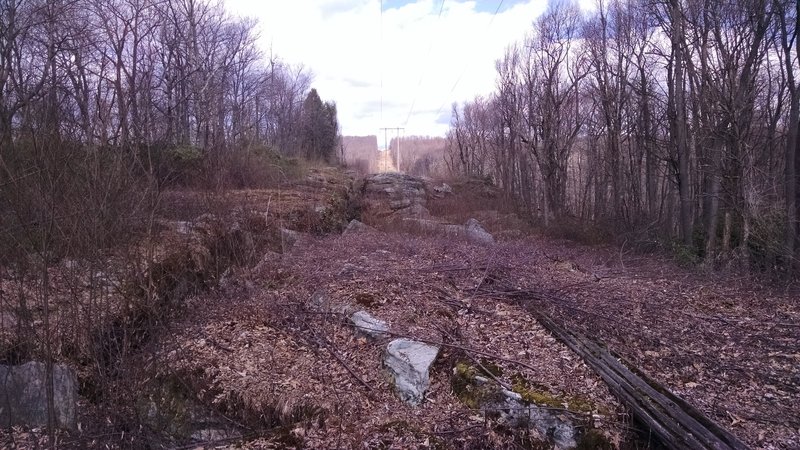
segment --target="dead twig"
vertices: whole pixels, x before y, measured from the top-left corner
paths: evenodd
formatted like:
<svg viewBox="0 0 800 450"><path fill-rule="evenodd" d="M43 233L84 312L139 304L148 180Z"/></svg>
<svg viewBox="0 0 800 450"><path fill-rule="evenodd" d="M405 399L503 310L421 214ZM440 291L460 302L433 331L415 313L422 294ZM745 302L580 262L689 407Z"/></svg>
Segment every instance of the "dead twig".
<svg viewBox="0 0 800 450"><path fill-rule="evenodd" d="M314 329L304 322L308 330L313 334L315 343L319 346L327 349L330 353L344 369L370 392L374 391L373 387L357 374L335 350L329 340L323 336L320 336Z"/></svg>

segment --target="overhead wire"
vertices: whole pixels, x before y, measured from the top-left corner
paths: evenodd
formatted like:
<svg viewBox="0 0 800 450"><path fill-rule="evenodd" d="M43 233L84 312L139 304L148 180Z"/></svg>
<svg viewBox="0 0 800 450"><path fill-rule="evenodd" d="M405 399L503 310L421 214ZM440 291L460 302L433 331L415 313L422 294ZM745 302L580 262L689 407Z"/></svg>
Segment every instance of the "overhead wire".
<svg viewBox="0 0 800 450"><path fill-rule="evenodd" d="M383 0L380 0L380 21L379 25L380 41L380 47L379 51L380 55L380 67L379 71L380 83L380 115L381 125L383 122L383 97L384 93L383 78L384 66L383 43Z"/></svg>
<svg viewBox="0 0 800 450"><path fill-rule="evenodd" d="M411 106L404 123L404 127L407 126L410 119L413 113L419 93L420 88L427 73L428 69L428 63L432 49L436 39L430 39L430 43L424 60L423 69L416 87ZM440 21L446 0L442 0L440 6L436 22L438 26L439 21ZM435 33L436 28L434 28Z"/></svg>
<svg viewBox="0 0 800 450"><path fill-rule="evenodd" d="M447 103L449 98L453 93L462 79L469 67L472 60L468 59L462 71L451 88L445 100L442 104L437 110L436 117L438 118ZM497 7L494 12L490 20L487 25L485 32L489 30L503 4L504 0L500 0Z"/></svg>

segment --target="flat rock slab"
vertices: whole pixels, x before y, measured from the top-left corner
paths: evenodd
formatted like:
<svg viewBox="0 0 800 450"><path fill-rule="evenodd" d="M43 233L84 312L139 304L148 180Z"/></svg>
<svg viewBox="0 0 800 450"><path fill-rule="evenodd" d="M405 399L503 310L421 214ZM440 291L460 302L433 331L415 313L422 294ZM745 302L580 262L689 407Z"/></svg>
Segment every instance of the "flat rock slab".
<svg viewBox="0 0 800 450"><path fill-rule="evenodd" d="M430 386L429 369L438 354L439 348L428 344L407 339L396 339L388 344L384 363L393 376L397 393L401 399L414 406L418 405L423 401L425 393Z"/></svg>
<svg viewBox="0 0 800 450"><path fill-rule="evenodd" d="M476 219L472 218L465 223L464 227L465 227L468 240L476 243L485 244L490 244L494 243L494 239L492 235L482 227L482 226Z"/></svg>
<svg viewBox="0 0 800 450"><path fill-rule="evenodd" d="M424 232L437 233L442 233L448 236L462 238L474 243L487 245L495 242L494 237L487 231L482 226L476 219L470 219L463 225L441 223L436 221L419 217L403 217L404 223L411 225Z"/></svg>
<svg viewBox="0 0 800 450"><path fill-rule="evenodd" d="M45 367L45 363L34 361L16 366L10 366L0 365L0 426L5 427L16 425L22 425L34 427L43 427L48 425ZM73 370L63 364L54 364L53 369L53 401L56 424L59 428L70 429L76 429L77 378Z"/></svg>
<svg viewBox="0 0 800 450"><path fill-rule="evenodd" d="M389 329L388 324L384 321L374 317L365 311L357 311L350 316L351 321L359 331L375 338L384 337Z"/></svg>
<svg viewBox="0 0 800 450"><path fill-rule="evenodd" d="M349 222L347 226L343 232L344 235L352 234L356 234L375 230L371 227L358 220L354 219Z"/></svg>

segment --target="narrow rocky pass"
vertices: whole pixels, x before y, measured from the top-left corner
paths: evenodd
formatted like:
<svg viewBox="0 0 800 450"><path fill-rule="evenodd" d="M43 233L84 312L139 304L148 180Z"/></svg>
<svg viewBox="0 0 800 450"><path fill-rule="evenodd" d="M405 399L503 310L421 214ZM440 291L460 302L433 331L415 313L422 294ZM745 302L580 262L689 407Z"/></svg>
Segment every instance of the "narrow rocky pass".
<svg viewBox="0 0 800 450"><path fill-rule="evenodd" d="M234 202L233 223L221 214L178 224L175 234L193 244L148 269L172 311L160 326L139 340L126 362L135 369L105 378L126 400L115 403L91 396L92 375L84 369L67 377L58 404L72 405L79 390L78 408L58 410L57 420L73 432L60 438L62 447L297 448L580 448L663 448L656 435L613 395L603 378L535 318L543 315L599 342L753 448L796 449L800 432L798 345L800 311L790 295L742 278L721 278L680 268L657 256L635 255L616 247L591 247L538 235L503 205L497 189L482 180L461 180L450 185L398 174L377 174L358 181L336 172L315 172L292 188L250 193ZM0 436L0 444L11 447L36 445L37 428L17 428ZM120 327L102 339L110 343L136 329ZM28 365L7 376L13 381L43 367Z"/></svg>

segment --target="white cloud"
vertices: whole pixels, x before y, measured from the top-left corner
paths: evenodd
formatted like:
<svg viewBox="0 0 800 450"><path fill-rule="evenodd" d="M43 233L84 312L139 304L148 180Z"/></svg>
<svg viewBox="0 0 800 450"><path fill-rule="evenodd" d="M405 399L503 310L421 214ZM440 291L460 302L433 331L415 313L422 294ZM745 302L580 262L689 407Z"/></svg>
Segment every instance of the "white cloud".
<svg viewBox="0 0 800 450"><path fill-rule="evenodd" d="M314 85L324 100L336 100L344 135L377 134L380 127L406 126L405 135L444 135L448 127L440 118L449 114L450 104L490 93L495 85L494 61L501 57L506 46L522 39L534 20L546 8L547 0L507 1L501 11L493 18L499 0L486 1L445 0L444 9L439 17L440 0L385 1L382 19L380 0L303 0L279 1L225 0L229 12L259 18L263 47L291 63L301 63L315 73ZM413 102L413 113L409 116Z"/></svg>

